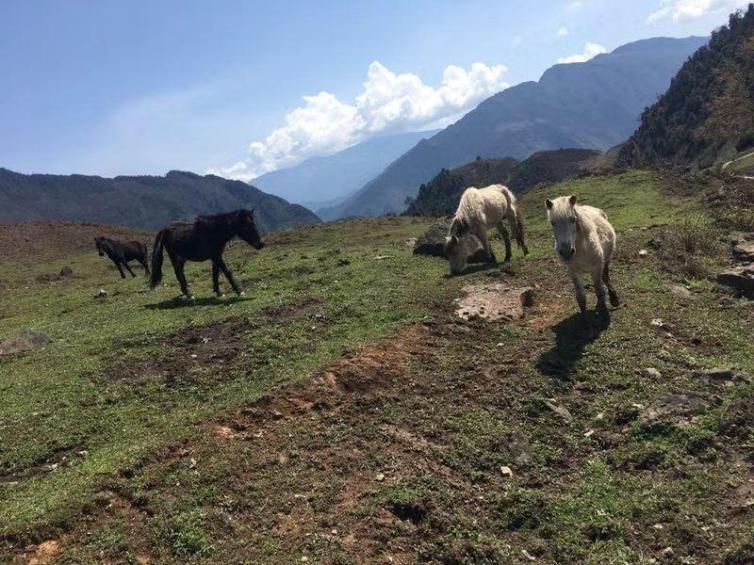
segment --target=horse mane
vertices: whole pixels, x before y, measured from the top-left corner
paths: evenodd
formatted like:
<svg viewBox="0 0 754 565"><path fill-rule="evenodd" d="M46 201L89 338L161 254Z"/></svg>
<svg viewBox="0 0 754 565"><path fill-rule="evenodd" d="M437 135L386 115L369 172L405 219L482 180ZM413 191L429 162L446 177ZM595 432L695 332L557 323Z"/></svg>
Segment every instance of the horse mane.
<svg viewBox="0 0 754 565"><path fill-rule="evenodd" d="M465 190L460 201L450 229L450 234L459 238L469 232L472 225L476 225L481 221L482 203L478 194L478 189L471 187Z"/></svg>

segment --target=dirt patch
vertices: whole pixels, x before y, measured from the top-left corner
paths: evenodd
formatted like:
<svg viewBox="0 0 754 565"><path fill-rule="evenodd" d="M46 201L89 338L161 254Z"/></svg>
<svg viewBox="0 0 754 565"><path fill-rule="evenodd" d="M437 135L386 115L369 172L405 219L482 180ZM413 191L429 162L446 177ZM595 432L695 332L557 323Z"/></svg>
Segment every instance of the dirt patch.
<svg viewBox="0 0 754 565"><path fill-rule="evenodd" d="M215 373L221 377L225 372L219 369L229 369L237 362L248 355L249 345L243 337L250 328L249 320L240 318L200 327L189 327L170 336L164 340L166 348L170 351L170 355L132 361L114 361L110 368L102 378L109 380L126 380L139 381L159 379L171 384L192 381L191 374L194 368L205 366L212 366L216 369ZM127 347L147 345L143 342L123 344Z"/></svg>
<svg viewBox="0 0 754 565"><path fill-rule="evenodd" d="M31 546L27 548L27 552L25 555L27 565L46 565L54 562L57 557L62 553L63 549L61 542L58 540L47 540L36 546Z"/></svg>
<svg viewBox="0 0 754 565"><path fill-rule="evenodd" d="M534 305L534 291L532 287L516 288L511 288L501 283L491 283L464 287L463 291L465 295L457 301L456 312L459 317L466 320L478 318L490 321L505 320L518 320L524 317L525 309Z"/></svg>
<svg viewBox="0 0 754 565"><path fill-rule="evenodd" d="M263 315L271 319L281 321L305 318L318 313L319 308L322 304L322 301L314 298L309 298L301 302L279 306L266 308Z"/></svg>
<svg viewBox="0 0 754 565"><path fill-rule="evenodd" d="M27 330L18 336L7 340L0 343L0 357L28 352L40 349L49 344L52 340L44 334L33 330Z"/></svg>
<svg viewBox="0 0 754 565"><path fill-rule="evenodd" d="M147 232L121 227L85 223L65 222L30 222L14 224L0 224L0 256L9 261L26 265L33 263L55 260L67 257L75 257L94 250L94 237L101 236L117 239L135 239L147 242L152 236Z"/></svg>
<svg viewBox="0 0 754 565"><path fill-rule="evenodd" d="M64 447L54 450L54 453L44 460L28 466L23 467L19 466L12 466L6 469L0 468L0 484L12 484L45 473L50 473L72 464L75 459L85 457L88 453L80 446Z"/></svg>

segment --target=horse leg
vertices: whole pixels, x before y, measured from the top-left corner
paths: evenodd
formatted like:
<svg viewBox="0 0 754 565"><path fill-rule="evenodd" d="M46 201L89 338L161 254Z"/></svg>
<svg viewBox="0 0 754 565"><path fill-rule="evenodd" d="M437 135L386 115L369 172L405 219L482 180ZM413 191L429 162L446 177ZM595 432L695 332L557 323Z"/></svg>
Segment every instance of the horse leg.
<svg viewBox="0 0 754 565"><path fill-rule="evenodd" d="M142 266L145 272L145 275L148 276L150 275L149 266L148 268L148 263L145 257L141 257L138 261Z"/></svg>
<svg viewBox="0 0 754 565"><path fill-rule="evenodd" d="M124 259L123 264L123 265L126 269L132 276L132 277L136 277L135 273L132 270L128 264Z"/></svg>
<svg viewBox="0 0 754 565"><path fill-rule="evenodd" d="M243 293L238 286L230 270L224 262L221 256L218 261L218 265L236 293L236 294L240 296L244 294Z"/></svg>
<svg viewBox="0 0 754 565"><path fill-rule="evenodd" d="M113 262L116 266L117 267L120 274L121 278L126 278L126 276L119 261L113 260Z"/></svg>
<svg viewBox="0 0 754 565"><path fill-rule="evenodd" d="M505 255L504 262L508 263L511 259L512 254L511 247L511 242L510 235L504 224L501 222L496 226L499 232L503 238L505 247Z"/></svg>
<svg viewBox="0 0 754 565"><path fill-rule="evenodd" d="M219 298L222 294L219 285L219 276L220 268L216 260L214 258L212 261L212 275L213 291Z"/></svg>
<svg viewBox="0 0 754 565"><path fill-rule="evenodd" d="M597 298L597 310L600 315L604 316L608 316L608 311L605 296L605 288L602 281L603 269L600 267L593 271L592 277L594 288Z"/></svg>
<svg viewBox="0 0 754 565"><path fill-rule="evenodd" d="M483 247L488 253L488 263L490 264L497 265L497 260L495 256L488 238L487 232L486 228L482 227L475 234L480 241Z"/></svg>
<svg viewBox="0 0 754 565"><path fill-rule="evenodd" d="M177 256L173 257L171 255L171 262L172 262L175 274L180 286L182 294L189 299L190 297L184 270L185 266L185 260Z"/></svg>
<svg viewBox="0 0 754 565"><path fill-rule="evenodd" d="M620 306L620 300L618 295L611 283L610 279L609 268L609 261L605 263L602 276L603 281L607 287L610 301L611 305L616 308Z"/></svg>
<svg viewBox="0 0 754 565"><path fill-rule="evenodd" d="M591 326L587 312L586 295L582 284L576 272L570 269L569 270L569 275L573 283L576 295L577 302L579 306L582 318L582 320L587 327Z"/></svg>

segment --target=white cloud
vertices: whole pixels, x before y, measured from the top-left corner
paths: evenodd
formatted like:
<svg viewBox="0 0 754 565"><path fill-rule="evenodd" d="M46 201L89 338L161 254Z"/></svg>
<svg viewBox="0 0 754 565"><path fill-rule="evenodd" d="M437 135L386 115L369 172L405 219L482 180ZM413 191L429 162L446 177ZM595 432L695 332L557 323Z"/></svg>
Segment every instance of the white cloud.
<svg viewBox="0 0 754 565"><path fill-rule="evenodd" d="M557 33L557 37L562 38L563 38L569 35L569 32L567 28L563 26L558 29Z"/></svg>
<svg viewBox="0 0 754 565"><path fill-rule="evenodd" d="M558 58L558 64L582 63L588 61L598 55L603 54L608 52L606 48L598 44L589 42L585 44L584 51L578 54L574 54L566 57Z"/></svg>
<svg viewBox="0 0 754 565"><path fill-rule="evenodd" d="M724 12L732 12L740 8L745 8L750 0L661 0L659 8L648 16L647 21L651 24L671 16L674 22L678 22L690 20L702 17L709 14Z"/></svg>
<svg viewBox="0 0 754 565"><path fill-rule="evenodd" d="M249 146L248 157L227 167L210 168L210 173L246 180L279 168L292 165L311 156L332 153L379 133L416 130L457 117L484 99L508 86L502 79L507 69L504 65L490 66L475 62L468 70L451 64L444 70L441 84L436 87L424 84L418 75L408 73L396 74L376 60L370 65L362 92L350 103L342 102L333 94L326 92L303 97L303 105L285 115L285 125L275 130L262 140L252 142Z"/></svg>
<svg viewBox="0 0 754 565"><path fill-rule="evenodd" d="M573 11L577 10L583 7L583 2L579 0L574 0L569 3L566 10Z"/></svg>

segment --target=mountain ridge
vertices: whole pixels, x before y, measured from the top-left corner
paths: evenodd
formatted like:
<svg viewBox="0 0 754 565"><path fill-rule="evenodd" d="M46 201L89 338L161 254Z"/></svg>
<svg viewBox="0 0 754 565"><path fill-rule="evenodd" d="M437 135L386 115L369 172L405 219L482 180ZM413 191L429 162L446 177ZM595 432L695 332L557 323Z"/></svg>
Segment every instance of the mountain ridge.
<svg viewBox="0 0 754 565"><path fill-rule="evenodd" d="M500 92L485 100L461 119L427 140L420 141L416 146L391 163L383 172L368 183L348 201L328 212L327 217L368 216L400 211L407 197L413 197L421 183L434 176L443 168L454 168L475 159L508 157L523 159L536 152L567 147L606 150L624 141L636 129L641 112L666 90L672 77L688 57L705 42L706 38L691 37L681 39L657 38L632 42L584 63L558 64L545 71L539 81L525 82Z"/></svg>
<svg viewBox="0 0 754 565"><path fill-rule="evenodd" d="M117 176L112 178L84 175L22 174L0 167L0 196L4 204L0 209L0 223L11 223L44 220L87 222L117 225L142 229L158 229L173 221L191 219L197 215L220 213L242 208L254 208L259 228L268 231L321 221L315 214L302 206L290 203L279 197L271 195L245 183L210 175L201 176L194 173L182 171L170 171L164 176Z"/></svg>

